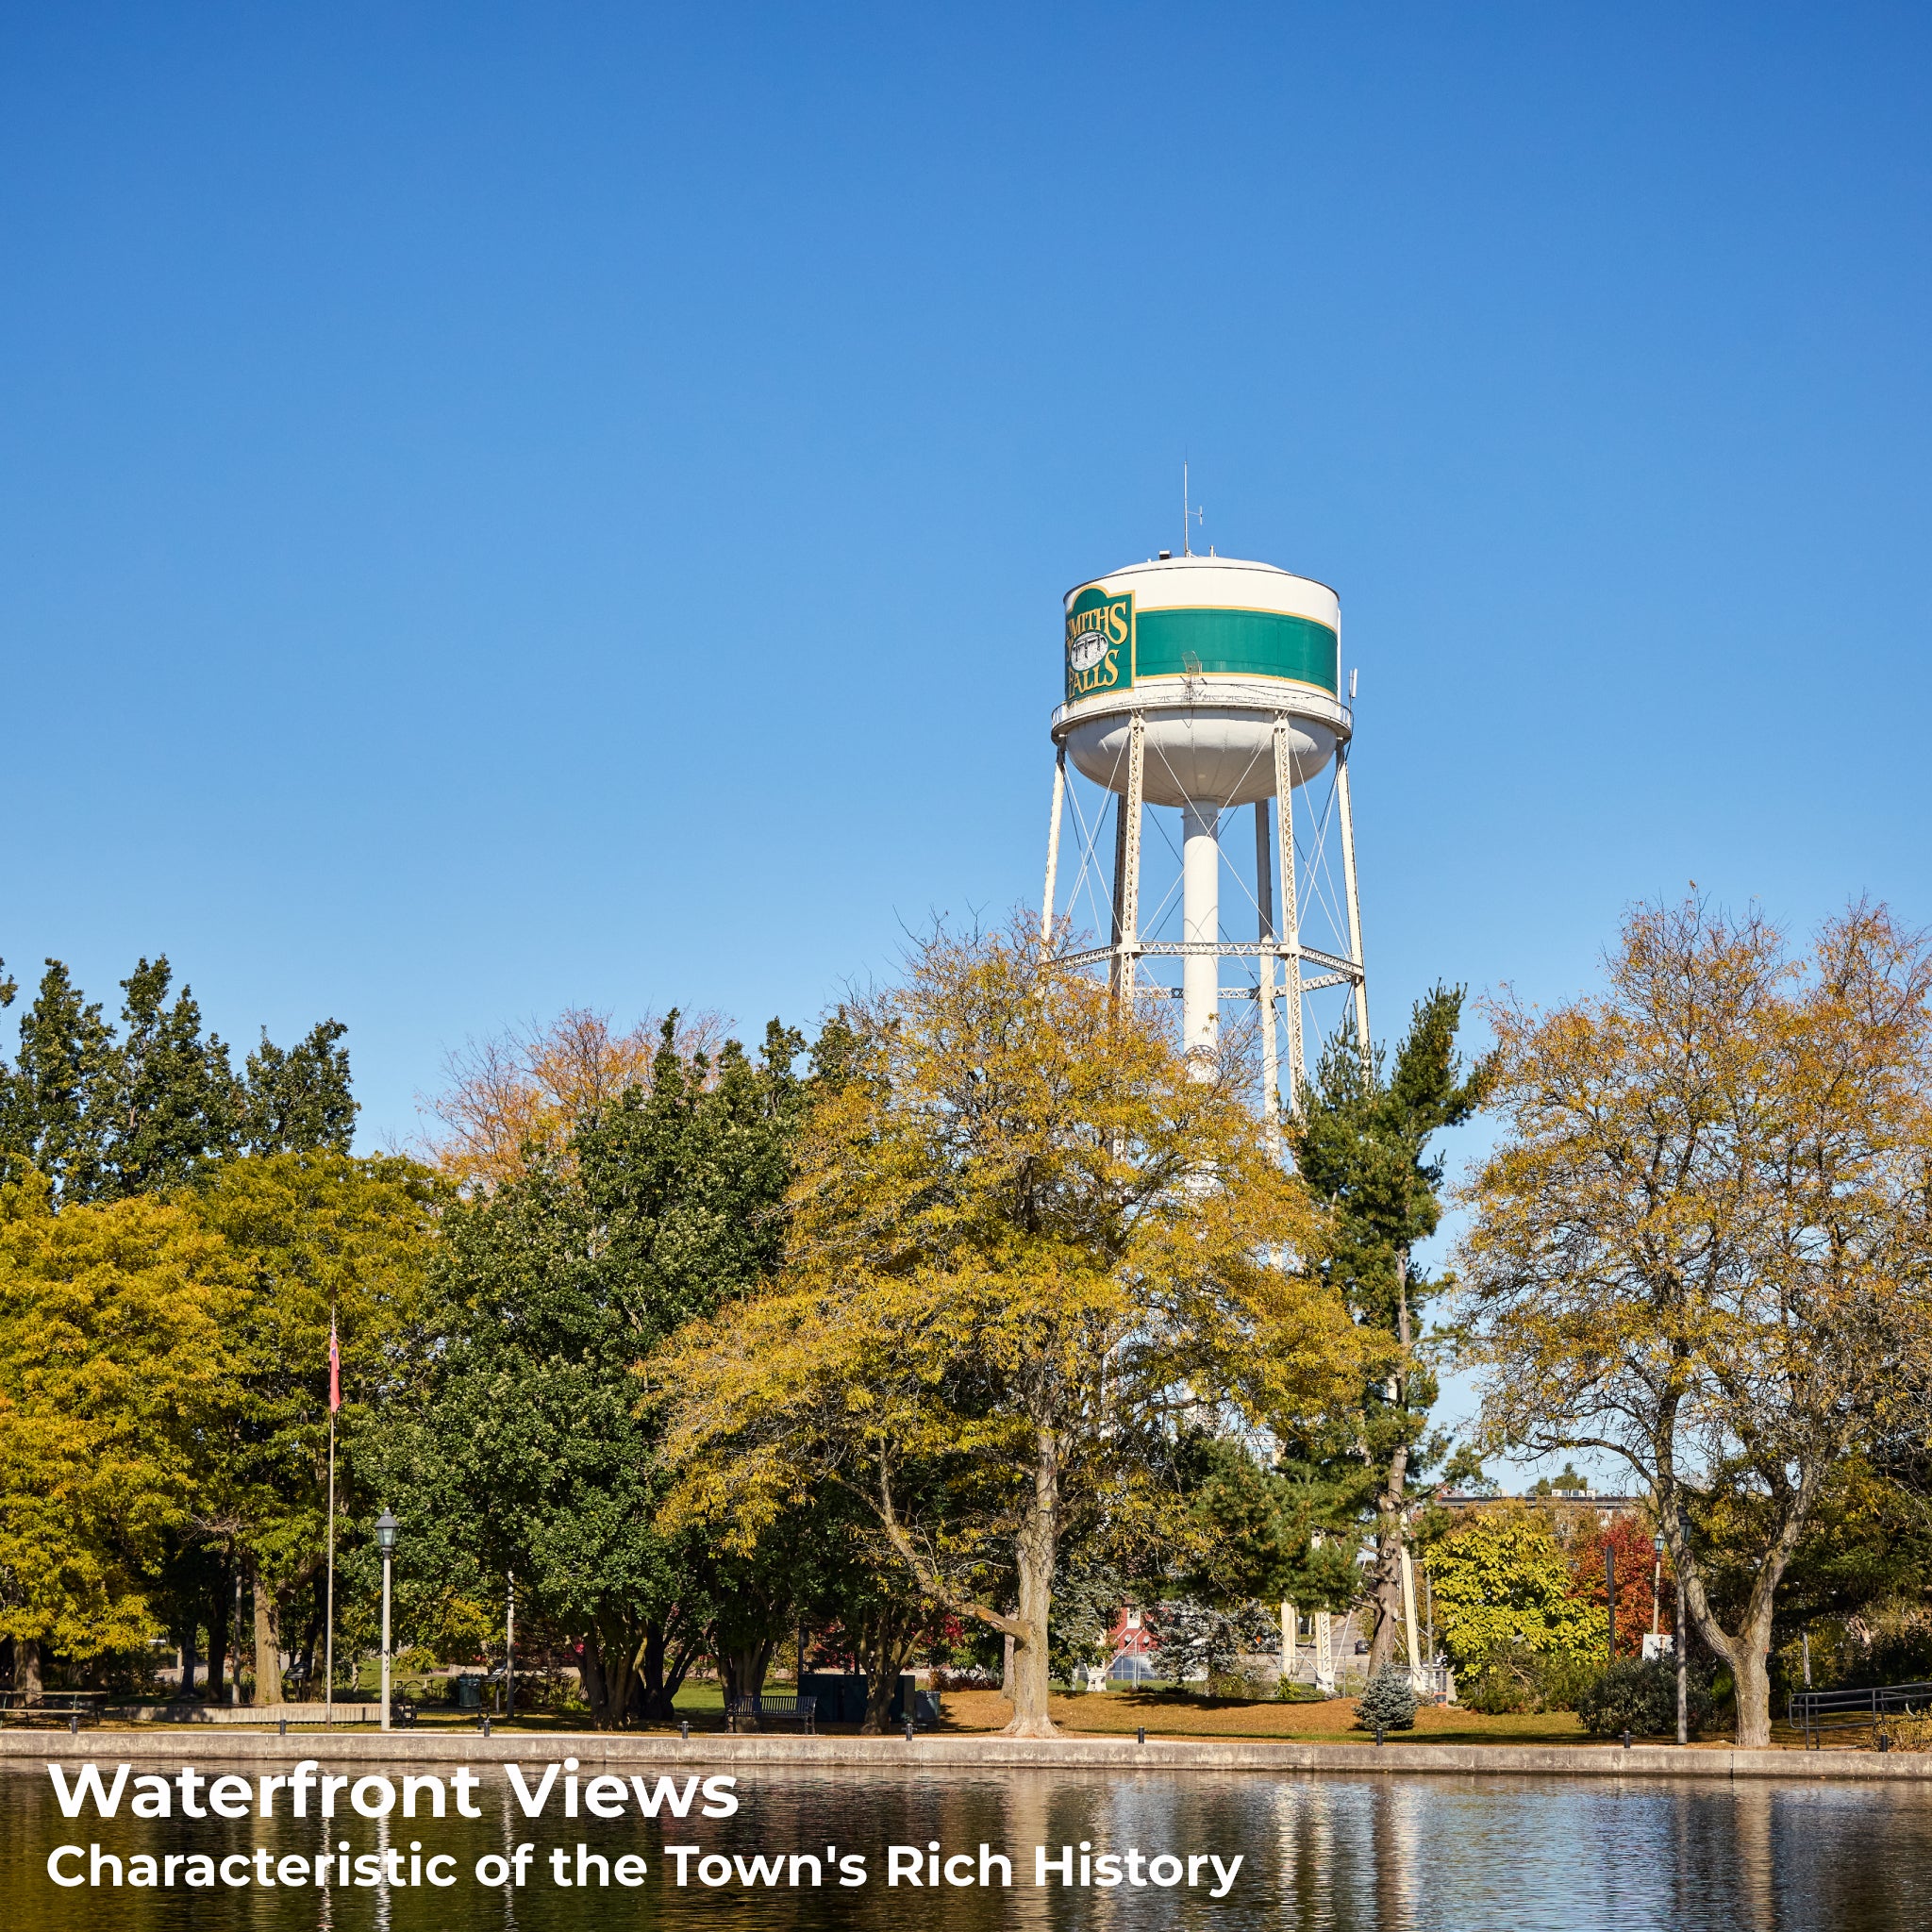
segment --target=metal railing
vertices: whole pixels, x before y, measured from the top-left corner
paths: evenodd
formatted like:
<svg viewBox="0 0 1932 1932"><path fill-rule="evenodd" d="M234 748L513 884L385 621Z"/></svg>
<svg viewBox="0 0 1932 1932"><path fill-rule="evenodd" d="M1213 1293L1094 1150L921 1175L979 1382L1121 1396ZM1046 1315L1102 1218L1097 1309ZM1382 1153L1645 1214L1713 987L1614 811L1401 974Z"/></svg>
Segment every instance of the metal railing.
<svg viewBox="0 0 1932 1932"><path fill-rule="evenodd" d="M1932 1681L1834 1690L1802 1690L1790 1695L1787 1715L1793 1729L1803 1730L1806 1749L1822 1748L1823 1733L1845 1729L1869 1728L1875 1740L1882 1736L1884 1720L1922 1714L1932 1708Z"/></svg>

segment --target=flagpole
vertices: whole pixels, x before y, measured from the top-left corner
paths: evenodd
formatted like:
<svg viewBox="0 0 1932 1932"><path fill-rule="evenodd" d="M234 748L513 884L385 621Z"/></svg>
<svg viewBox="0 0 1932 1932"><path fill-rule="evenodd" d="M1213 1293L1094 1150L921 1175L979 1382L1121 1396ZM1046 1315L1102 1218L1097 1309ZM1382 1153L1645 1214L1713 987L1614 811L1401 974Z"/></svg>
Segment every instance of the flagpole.
<svg viewBox="0 0 1932 1932"><path fill-rule="evenodd" d="M334 1314L331 1310L330 1354L328 1500L325 1610L325 1729L332 1729L333 1682L333 1591L335 1540L336 1409L339 1404L339 1357Z"/></svg>
<svg viewBox="0 0 1932 1932"><path fill-rule="evenodd" d="M325 1728L332 1728L333 1677L333 1585L335 1541L335 1419L331 1412L329 1437L327 1579L325 1617Z"/></svg>

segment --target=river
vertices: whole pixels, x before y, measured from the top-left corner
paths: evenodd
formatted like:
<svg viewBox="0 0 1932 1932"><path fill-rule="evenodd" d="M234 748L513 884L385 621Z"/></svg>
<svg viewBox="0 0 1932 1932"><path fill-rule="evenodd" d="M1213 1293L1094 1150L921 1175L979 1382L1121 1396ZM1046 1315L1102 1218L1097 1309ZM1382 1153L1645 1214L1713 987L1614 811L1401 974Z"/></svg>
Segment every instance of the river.
<svg viewBox="0 0 1932 1932"><path fill-rule="evenodd" d="M130 1817L131 1781L113 1818L100 1819L91 1799L68 1819L44 1767L0 1766L0 1923L10 1932L148 1932L236 1927L530 1932L610 1926L858 1927L1270 1927L1328 1932L1578 1932L1600 1927L1706 1932L1884 1932L1932 1925L1932 1789L1912 1784L1170 1773L756 1774L713 1792L713 1810L738 1800L734 1815L704 1817L705 1791L675 1787L650 1820L628 1799L616 1819L565 1818L559 1780L537 1818L525 1817L496 1764L479 1766L474 1818L428 1814L435 1791L418 1788L415 1818L358 1816L339 1790L336 1820L289 1816L290 1792L272 1791L273 1817L184 1819L173 1783L167 1820ZM60 1876L87 1878L96 1846L102 1883L61 1888L48 1876L49 1854L64 1844L81 1848L55 1861ZM135 1886L142 1854L172 1885ZM379 1783L360 1790L367 1809L388 1803Z"/></svg>

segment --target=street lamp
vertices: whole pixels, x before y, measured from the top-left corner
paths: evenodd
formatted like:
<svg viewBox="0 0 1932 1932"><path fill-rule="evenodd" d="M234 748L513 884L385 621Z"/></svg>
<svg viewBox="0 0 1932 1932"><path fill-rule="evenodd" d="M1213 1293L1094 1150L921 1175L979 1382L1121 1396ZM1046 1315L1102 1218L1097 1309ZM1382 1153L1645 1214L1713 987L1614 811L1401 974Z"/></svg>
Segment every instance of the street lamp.
<svg viewBox="0 0 1932 1932"><path fill-rule="evenodd" d="M1661 1560L1664 1549L1664 1538L1659 1531L1654 1538L1655 1560L1653 1592L1653 1624L1652 1635L1654 1639L1658 1635L1660 1624L1660 1587ZM1657 1647L1653 1643L1653 1651Z"/></svg>
<svg viewBox="0 0 1932 1932"><path fill-rule="evenodd" d="M381 1729L386 1732L391 1729L391 1563L399 1524L387 1507L374 1526L382 1557L383 1576L381 1673Z"/></svg>
<svg viewBox="0 0 1932 1932"><path fill-rule="evenodd" d="M1607 1540L1605 1545L1605 1576L1607 1624L1607 1667L1614 1665L1615 1656L1616 1595L1615 1574L1615 1544Z"/></svg>

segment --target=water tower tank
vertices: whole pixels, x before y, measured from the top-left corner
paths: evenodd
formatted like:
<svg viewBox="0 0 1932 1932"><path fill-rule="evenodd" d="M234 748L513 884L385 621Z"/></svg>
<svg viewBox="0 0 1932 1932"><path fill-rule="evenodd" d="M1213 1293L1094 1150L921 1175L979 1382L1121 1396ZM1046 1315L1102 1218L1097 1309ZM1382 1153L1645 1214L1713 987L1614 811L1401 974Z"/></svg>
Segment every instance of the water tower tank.
<svg viewBox="0 0 1932 1932"><path fill-rule="evenodd" d="M1224 997L1259 999L1266 1107L1274 1112L1276 997L1288 1025L1289 1106L1294 1107L1304 1073L1302 997L1327 985L1349 990L1358 1041L1369 1040L1347 770L1353 716L1341 694L1339 598L1328 586L1265 563L1183 554L1128 566L1079 585L1065 595L1064 701L1053 714L1052 734L1058 750L1042 931L1053 932L1059 829L1067 767L1118 797L1109 942L1068 958L1107 961L1124 997L1163 990L1138 977L1141 967L1167 958L1180 965L1183 1041L1204 1074L1212 1066ZM1182 812L1181 935L1174 940L1140 931L1141 813L1148 806ZM1227 812L1255 807L1257 937L1251 941L1224 931L1220 902L1221 840ZM1323 878L1329 824L1339 837L1345 934L1327 947L1311 944L1301 929L1299 874L1310 862ZM1332 769L1334 808L1311 823L1306 842L1294 832L1294 795ZM1252 995L1221 984L1224 960L1253 958L1258 982Z"/></svg>
<svg viewBox="0 0 1932 1932"><path fill-rule="evenodd" d="M1348 724L1340 695L1340 601L1329 587L1267 564L1183 556L1129 566L1070 591L1066 598L1066 702L1054 729L1081 774L1113 791L1126 790L1130 719L1139 710L1144 722L1146 803L1164 806L1252 804L1276 795L1274 723L1284 710L1291 718L1292 782L1305 784L1324 770Z"/></svg>

